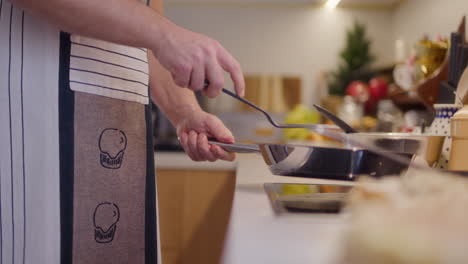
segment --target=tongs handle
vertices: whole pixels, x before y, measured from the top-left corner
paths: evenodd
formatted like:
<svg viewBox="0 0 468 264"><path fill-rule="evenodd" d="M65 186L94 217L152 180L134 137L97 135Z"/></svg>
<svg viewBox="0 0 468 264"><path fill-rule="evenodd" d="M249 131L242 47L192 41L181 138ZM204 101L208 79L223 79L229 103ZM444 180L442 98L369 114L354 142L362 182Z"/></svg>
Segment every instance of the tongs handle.
<svg viewBox="0 0 468 264"><path fill-rule="evenodd" d="M268 112L267 112L263 109L249 101L226 89L224 88L221 90L226 94L242 102L259 111L263 113L267 118L272 125L278 128L281 128L281 125L277 124L271 117Z"/></svg>
<svg viewBox="0 0 468 264"><path fill-rule="evenodd" d="M222 88L222 92L242 102L259 111L263 113L267 118L272 125L276 127L280 127L271 117L268 112L267 112L263 109L249 101L228 90L224 88ZM205 80L204 85L205 90L209 85L211 83L207 80Z"/></svg>
<svg viewBox="0 0 468 264"><path fill-rule="evenodd" d="M246 144L234 143L230 144L228 143L224 143L211 139L209 139L208 143L211 144L220 146L220 147L229 152L240 153L259 153L260 149L258 145L256 144Z"/></svg>
<svg viewBox="0 0 468 264"><path fill-rule="evenodd" d="M223 92L228 95L250 106L258 110L258 111L265 112L264 110L256 105L245 99L230 91L224 88L222 88L222 92Z"/></svg>

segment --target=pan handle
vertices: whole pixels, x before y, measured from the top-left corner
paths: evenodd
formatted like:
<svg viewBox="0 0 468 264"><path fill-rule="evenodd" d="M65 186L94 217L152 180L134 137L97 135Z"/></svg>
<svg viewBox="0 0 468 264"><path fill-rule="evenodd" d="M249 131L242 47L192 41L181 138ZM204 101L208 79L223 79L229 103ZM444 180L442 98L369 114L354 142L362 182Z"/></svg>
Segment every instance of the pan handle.
<svg viewBox="0 0 468 264"><path fill-rule="evenodd" d="M214 140L209 140L208 143L210 144L217 145L221 147L225 150L229 152L240 153L259 153L260 151L259 146L256 144L245 144L235 143L231 144L219 142Z"/></svg>

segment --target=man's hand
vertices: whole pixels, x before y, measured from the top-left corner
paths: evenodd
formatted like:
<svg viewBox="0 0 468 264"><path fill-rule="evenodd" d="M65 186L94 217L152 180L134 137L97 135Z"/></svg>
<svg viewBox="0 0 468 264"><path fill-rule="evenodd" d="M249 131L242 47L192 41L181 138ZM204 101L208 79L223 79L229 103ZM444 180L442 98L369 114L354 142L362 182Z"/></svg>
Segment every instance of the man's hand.
<svg viewBox="0 0 468 264"><path fill-rule="evenodd" d="M245 91L245 83L241 68L237 60L232 57L218 42L203 35L195 33L172 24L167 24L161 39L157 42L157 46L153 48L154 54L158 60L172 75L173 80L178 86L196 91L203 90L205 95L212 98L218 96L224 85L224 71L229 73L234 83L237 95L243 96ZM204 90L205 80L209 81L209 86Z"/></svg>
<svg viewBox="0 0 468 264"><path fill-rule="evenodd" d="M208 138L214 138L221 142L228 143L234 143L234 138L232 134L225 126L220 119L215 116L201 110L189 113L186 117L177 124L177 133L180 141L185 151L193 161L215 161L219 159L229 161L233 161L235 158L235 154L226 152L220 147L216 145L210 145L208 142Z"/></svg>

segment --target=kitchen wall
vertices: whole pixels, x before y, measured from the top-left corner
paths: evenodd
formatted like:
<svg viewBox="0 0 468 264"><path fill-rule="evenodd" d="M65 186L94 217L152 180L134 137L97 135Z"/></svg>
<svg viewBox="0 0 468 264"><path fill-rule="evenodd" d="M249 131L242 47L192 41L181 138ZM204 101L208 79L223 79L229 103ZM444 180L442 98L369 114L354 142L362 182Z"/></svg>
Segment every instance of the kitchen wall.
<svg viewBox="0 0 468 264"><path fill-rule="evenodd" d="M395 38L404 40L407 54L414 43L421 38L424 33L428 34L431 38L435 38L439 34L444 37L449 37L449 34L457 29L463 15L468 15L468 0L407 0L400 5L395 11L393 17L393 25Z"/></svg>
<svg viewBox="0 0 468 264"><path fill-rule="evenodd" d="M173 5L166 4L166 15L178 24L190 29L207 35L220 41L240 62L245 73L277 73L301 76L303 80L303 100L308 106L317 101L316 77L320 71L332 69L336 67L338 60L338 52L344 45L345 33L355 19L367 24L368 34L373 41L373 49L378 59L377 64L383 65L393 63L394 37L391 23L393 14L390 10L325 9L301 6L297 7L285 6L231 6L200 4ZM213 101L219 110L228 110L232 109L231 99L221 96Z"/></svg>

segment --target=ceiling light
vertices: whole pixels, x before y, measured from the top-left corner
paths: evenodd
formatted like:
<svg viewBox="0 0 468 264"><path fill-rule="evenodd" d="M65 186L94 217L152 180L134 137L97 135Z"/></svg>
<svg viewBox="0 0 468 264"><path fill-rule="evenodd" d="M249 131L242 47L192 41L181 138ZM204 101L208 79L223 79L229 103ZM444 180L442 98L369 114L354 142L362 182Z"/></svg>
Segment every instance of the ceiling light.
<svg viewBox="0 0 468 264"><path fill-rule="evenodd" d="M339 3L342 0L327 0L326 4L324 5L328 8L332 9L336 8Z"/></svg>

